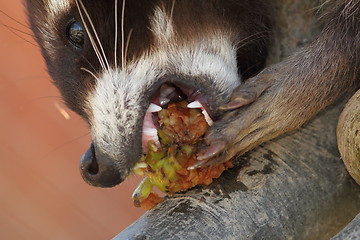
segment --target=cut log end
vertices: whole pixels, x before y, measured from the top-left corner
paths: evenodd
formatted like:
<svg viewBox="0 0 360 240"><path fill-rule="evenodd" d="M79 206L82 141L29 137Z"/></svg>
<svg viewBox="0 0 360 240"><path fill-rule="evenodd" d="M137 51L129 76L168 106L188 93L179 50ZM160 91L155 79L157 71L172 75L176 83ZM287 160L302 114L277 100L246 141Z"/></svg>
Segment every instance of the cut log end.
<svg viewBox="0 0 360 240"><path fill-rule="evenodd" d="M341 156L349 173L360 186L360 89L354 95L348 102L345 107L345 108L340 116L337 128L337 133L338 145Z"/></svg>

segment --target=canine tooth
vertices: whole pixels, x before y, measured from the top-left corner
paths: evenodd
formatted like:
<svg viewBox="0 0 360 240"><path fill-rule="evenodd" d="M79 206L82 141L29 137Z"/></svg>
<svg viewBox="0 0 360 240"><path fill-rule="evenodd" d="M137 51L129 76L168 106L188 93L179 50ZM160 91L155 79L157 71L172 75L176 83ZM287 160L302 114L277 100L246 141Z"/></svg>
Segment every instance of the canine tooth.
<svg viewBox="0 0 360 240"><path fill-rule="evenodd" d="M162 110L163 109L159 106L155 104L151 103L147 111L154 113L152 112L158 112Z"/></svg>
<svg viewBox="0 0 360 240"><path fill-rule="evenodd" d="M141 176L144 176L144 171L140 169L145 168L147 168L148 165L146 163L142 162L137 162L134 167L133 170L134 173Z"/></svg>
<svg viewBox="0 0 360 240"><path fill-rule="evenodd" d="M198 108L202 109L202 114L204 115L205 119L209 126L212 126L213 125L213 121L208 113L203 106L199 101L195 101L190 103L186 106L189 108Z"/></svg>
<svg viewBox="0 0 360 240"><path fill-rule="evenodd" d="M143 130L143 134L144 133L148 136L157 136L157 129L155 128L144 128Z"/></svg>
<svg viewBox="0 0 360 240"><path fill-rule="evenodd" d="M202 114L204 115L205 119L209 126L212 126L213 125L213 121L205 109L204 111L203 109Z"/></svg>
<svg viewBox="0 0 360 240"><path fill-rule="evenodd" d="M142 141L143 151L145 154L148 148L148 141L154 141L155 145L155 150L159 147L161 146L160 143L156 128L148 127L144 127L143 130L143 137Z"/></svg>
<svg viewBox="0 0 360 240"><path fill-rule="evenodd" d="M139 162L135 164L134 169L134 170L137 169L143 168L147 168L148 165L144 162Z"/></svg>
<svg viewBox="0 0 360 240"><path fill-rule="evenodd" d="M159 98L160 104L161 106L165 105L170 102L170 99L166 98L160 98L162 97Z"/></svg>
<svg viewBox="0 0 360 240"><path fill-rule="evenodd" d="M144 170L141 169L146 169L148 165L144 162L137 162L133 168L133 172L138 175L143 176L145 175Z"/></svg>
<svg viewBox="0 0 360 240"><path fill-rule="evenodd" d="M143 131L144 134L148 137L150 138L147 140L152 140L157 144L155 145L160 146L160 144L158 136L157 129L155 128L144 128Z"/></svg>
<svg viewBox="0 0 360 240"><path fill-rule="evenodd" d="M186 106L189 108L203 108L202 104L198 101L195 101L190 103Z"/></svg>

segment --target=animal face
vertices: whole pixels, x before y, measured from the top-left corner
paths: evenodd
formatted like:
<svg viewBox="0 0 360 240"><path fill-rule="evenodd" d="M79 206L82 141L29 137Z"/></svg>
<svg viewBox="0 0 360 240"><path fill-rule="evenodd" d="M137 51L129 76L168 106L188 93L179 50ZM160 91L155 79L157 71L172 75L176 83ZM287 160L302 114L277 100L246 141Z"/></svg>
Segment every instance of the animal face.
<svg viewBox="0 0 360 240"><path fill-rule="evenodd" d="M255 14L248 11L250 6L266 9L260 2L252 1L192 0L173 1L163 0L118 0L26 0L30 23L47 64L48 70L55 84L59 89L66 104L88 122L92 135L92 143L81 162L81 170L85 181L95 186L108 187L116 185L125 179L146 148L147 140L156 138L156 127L151 118L151 113L171 102L184 99L201 103L211 117L215 119L221 114L216 109L228 99L233 89L240 84L241 72L251 75L263 66L266 55L266 46L268 35L264 33L268 26L265 10Z"/></svg>

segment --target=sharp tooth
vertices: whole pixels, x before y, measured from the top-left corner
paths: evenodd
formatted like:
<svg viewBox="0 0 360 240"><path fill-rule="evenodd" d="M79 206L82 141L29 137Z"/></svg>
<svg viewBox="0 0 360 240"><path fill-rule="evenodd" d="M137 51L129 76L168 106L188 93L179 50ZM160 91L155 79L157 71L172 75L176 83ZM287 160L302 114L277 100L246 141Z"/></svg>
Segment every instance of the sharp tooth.
<svg viewBox="0 0 360 240"><path fill-rule="evenodd" d="M158 112L162 110L163 109L159 106L155 104L151 103L147 111L150 112L154 113L152 112Z"/></svg>
<svg viewBox="0 0 360 240"><path fill-rule="evenodd" d="M148 165L144 162L137 162L134 167L133 169L136 170L134 169L147 168Z"/></svg>
<svg viewBox="0 0 360 240"><path fill-rule="evenodd" d="M205 109L204 111L203 109L202 114L204 115L205 119L209 126L212 126L213 125L213 121Z"/></svg>
<svg viewBox="0 0 360 240"><path fill-rule="evenodd" d="M189 108L203 108L202 104L198 101L195 101L190 103L186 106Z"/></svg>
<svg viewBox="0 0 360 240"><path fill-rule="evenodd" d="M163 106L170 102L170 99L166 98L162 98L160 97L159 99L161 107L162 106Z"/></svg>
<svg viewBox="0 0 360 240"><path fill-rule="evenodd" d="M202 104L198 101L195 101L190 103L186 106L189 108L198 108L202 109L202 114L204 115L205 119L209 126L212 126L213 125L213 121L210 116L205 109Z"/></svg>
<svg viewBox="0 0 360 240"><path fill-rule="evenodd" d="M155 128L144 128L143 130L143 134L147 136L148 137L150 138L147 140L153 140L156 144L156 145L160 146L160 144L158 136L157 129Z"/></svg>
<svg viewBox="0 0 360 240"><path fill-rule="evenodd" d="M144 128L143 131L143 133L147 135L148 136L157 136L157 129L155 128Z"/></svg>

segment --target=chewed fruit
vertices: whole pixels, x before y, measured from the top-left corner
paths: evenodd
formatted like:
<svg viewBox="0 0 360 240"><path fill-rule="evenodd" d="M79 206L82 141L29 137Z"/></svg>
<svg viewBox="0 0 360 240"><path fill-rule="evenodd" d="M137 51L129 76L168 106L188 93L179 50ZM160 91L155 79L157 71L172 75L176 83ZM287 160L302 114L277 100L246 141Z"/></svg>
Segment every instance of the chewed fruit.
<svg viewBox="0 0 360 240"><path fill-rule="evenodd" d="M158 130L158 134L160 142L160 147L153 141L148 141L148 153L134 166L134 173L145 177L133 194L134 205L146 209L150 209L163 200L155 193L151 193L154 185L161 191L169 195L191 188L197 185L209 185L214 178L218 178L224 170L232 167L232 162L230 161L224 163L206 167L189 170L188 168L197 163L196 156L197 149L202 140L203 136L209 127L200 109L187 108L187 101L177 103L169 104L168 108L161 110L158 114L160 128Z"/></svg>

